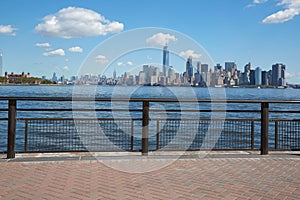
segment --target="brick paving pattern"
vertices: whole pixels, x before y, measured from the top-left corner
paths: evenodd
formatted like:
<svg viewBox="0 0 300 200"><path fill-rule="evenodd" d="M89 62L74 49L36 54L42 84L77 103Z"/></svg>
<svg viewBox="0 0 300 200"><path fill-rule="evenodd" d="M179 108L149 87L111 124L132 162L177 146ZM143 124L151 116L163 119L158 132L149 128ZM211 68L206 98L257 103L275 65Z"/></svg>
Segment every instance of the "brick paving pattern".
<svg viewBox="0 0 300 200"><path fill-rule="evenodd" d="M201 159L180 159L165 168L152 172L136 174L122 172L110 168L98 161L73 161L51 162L0 162L0 169L1 175L0 182L0 199L112 199L281 199L300 199L300 158L203 158ZM158 159L150 160L145 159L132 162L137 165L139 161L143 165L149 162L162 162ZM120 160L119 163L129 162Z"/></svg>

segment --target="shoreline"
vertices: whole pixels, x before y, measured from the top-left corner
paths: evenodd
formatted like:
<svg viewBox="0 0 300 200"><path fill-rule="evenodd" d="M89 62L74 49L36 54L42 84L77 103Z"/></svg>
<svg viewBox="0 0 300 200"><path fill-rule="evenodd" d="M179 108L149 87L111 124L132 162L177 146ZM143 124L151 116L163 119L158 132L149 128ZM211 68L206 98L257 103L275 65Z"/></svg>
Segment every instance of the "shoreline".
<svg viewBox="0 0 300 200"><path fill-rule="evenodd" d="M190 85L175 85L159 86L141 85L106 85L88 84L81 84L77 85L71 84L73 85L63 84L0 84L0 88L2 86L24 86L22 87L29 86L60 86L58 87L65 86L89 86L116 87L116 86L123 87L154 87L152 88L159 87L184 87L203 88L240 88L259 89L285 89L289 88L296 89L300 89L300 88L291 86L283 86L279 87L273 86L252 86L254 85L248 86L244 86L246 85L240 86L224 86L206 87L202 87Z"/></svg>
<svg viewBox="0 0 300 200"><path fill-rule="evenodd" d="M53 84L0 84L0 88L2 86L63 86L65 85Z"/></svg>

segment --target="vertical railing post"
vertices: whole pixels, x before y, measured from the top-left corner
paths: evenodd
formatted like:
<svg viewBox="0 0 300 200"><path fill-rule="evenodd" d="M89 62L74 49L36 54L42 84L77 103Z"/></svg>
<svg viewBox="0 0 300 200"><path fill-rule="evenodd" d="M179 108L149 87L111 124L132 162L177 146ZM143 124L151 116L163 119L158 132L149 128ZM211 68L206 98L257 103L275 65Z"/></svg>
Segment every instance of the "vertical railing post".
<svg viewBox="0 0 300 200"><path fill-rule="evenodd" d="M15 146L16 128L16 100L10 99L8 102L8 129L7 146L7 159L15 158Z"/></svg>
<svg viewBox="0 0 300 200"><path fill-rule="evenodd" d="M156 128L157 128L156 133L156 150L159 150L159 138L160 126L159 128L160 124L158 119L157 121Z"/></svg>
<svg viewBox="0 0 300 200"><path fill-rule="evenodd" d="M131 125L131 148L130 148L132 152L134 148L134 121L132 118Z"/></svg>
<svg viewBox="0 0 300 200"><path fill-rule="evenodd" d="M25 119L25 131L24 146L24 152L27 152L28 148L28 119Z"/></svg>
<svg viewBox="0 0 300 200"><path fill-rule="evenodd" d="M275 120L275 148L277 151L278 147L278 120Z"/></svg>
<svg viewBox="0 0 300 200"><path fill-rule="evenodd" d="M269 116L268 114L269 110L269 104L267 102L263 102L261 105L261 155L267 155L268 153L268 134Z"/></svg>
<svg viewBox="0 0 300 200"><path fill-rule="evenodd" d="M149 101L143 101L143 110L142 127L142 154L143 156L147 156L148 154L148 135L149 115Z"/></svg>
<svg viewBox="0 0 300 200"><path fill-rule="evenodd" d="M251 149L253 152L254 148L255 142L254 144L255 140L254 142L255 138L255 124L253 119L252 118L251 125Z"/></svg>

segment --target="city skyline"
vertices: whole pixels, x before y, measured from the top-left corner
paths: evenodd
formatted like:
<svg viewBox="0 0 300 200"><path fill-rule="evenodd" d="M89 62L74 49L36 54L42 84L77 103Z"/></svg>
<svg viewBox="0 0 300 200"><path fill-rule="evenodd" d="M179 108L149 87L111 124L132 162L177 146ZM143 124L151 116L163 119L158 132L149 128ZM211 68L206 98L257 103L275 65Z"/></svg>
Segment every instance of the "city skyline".
<svg viewBox="0 0 300 200"><path fill-rule="evenodd" d="M237 86L276 87L283 88L287 86L286 77L286 65L278 63L272 65L271 70L264 71L259 67L253 68L250 62L244 66L244 71L238 69L236 63L232 62L225 62L224 68L221 64L214 65L213 69L208 64L197 61L196 66L194 65L192 55L187 58L185 71L181 72L175 71L173 67L169 65L169 52L167 44L162 48L162 65L157 66L145 64L140 67L138 74L126 71L118 76L115 68L111 76L104 74L92 75L94 74L86 74L79 76L72 76L69 80L63 76L57 77L55 72L54 72L51 80L56 83L63 84L86 84L109 85L137 85L160 86L188 86L213 87L232 87ZM4 74L8 77L10 74ZM44 81L47 78L43 77Z"/></svg>
<svg viewBox="0 0 300 200"><path fill-rule="evenodd" d="M225 68L220 64L214 65L214 70L207 64L197 61L197 66L194 66L191 55L188 59L187 58L185 71L181 72L175 71L172 66L167 65L169 62L168 56L167 45L163 47L163 63L161 66L143 65L141 71L137 74L133 74L126 72L117 76L116 70L114 69L113 75L107 77L99 74L97 78L91 78L97 81L98 84L118 85L149 85L153 86L157 85L166 86L172 86L191 85L203 87L244 86L262 86L285 87L287 86L286 77L286 65L279 63L273 64L271 69L264 71L259 67L253 68L250 62L244 66L244 71L237 69L237 65L233 62L225 62ZM93 75L85 75L80 77L76 77L71 81L85 83Z"/></svg>
<svg viewBox="0 0 300 200"><path fill-rule="evenodd" d="M286 77L286 65L279 63L273 64L271 69L264 71L259 67L252 68L251 61L244 66L244 71L239 69L238 68L235 62L224 62L225 65L217 64L212 67L207 64L200 61L193 62L193 56L191 55L187 58L186 63L185 71L176 71L173 66L169 65L169 51L167 43L166 43L162 50L162 64L156 65L143 64L143 65L134 69L139 73L132 73L128 71L122 72L118 75L115 67L112 76L106 73L100 74L96 74L88 73L80 76L76 75L70 77L66 77L63 75L58 78L56 72L52 73L52 78L44 76L39 77L43 80L50 80L55 83L64 84L88 84L121 85L149 85L154 86L158 85L165 86L178 86L191 85L203 87L244 86L262 86L285 87L287 86ZM18 74L5 72L4 76L12 81L16 77L30 77L30 73L24 74L26 73ZM120 61L116 64L119 65Z"/></svg>
<svg viewBox="0 0 300 200"><path fill-rule="evenodd" d="M263 70L268 70L274 63L284 63L288 68L286 75L287 83L300 83L300 73L298 52L300 29L298 25L300 20L298 14L300 9L299 1L274 0L262 1L252 0L237 2L229 1L225 2L215 1L199 1L191 0L179 2L152 1L146 5L142 2L134 1L123 2L115 1L100 1L96 2L88 0L83 2L77 1L61 1L43 2L35 1L24 5L16 0L2 2L0 17L0 48L3 52L3 63L2 76L5 71L18 73L29 72L34 76L44 76L51 77L53 72L69 77L77 73L81 64L95 46L116 34L136 28L149 27L162 27L178 31L189 36L200 44L211 56L215 63L235 62L240 70L245 64L251 61L254 67L259 67ZM116 65L118 69L128 66L140 66L146 58L154 58L148 62L162 63L161 55L156 59L150 55L145 54L143 58L138 58L130 60L118 61ZM186 61L179 61L169 65L184 67ZM99 57L99 62L110 62L109 57ZM89 26L75 27L73 21L84 24ZM176 42L175 38L169 37L170 42ZM168 8L169 12L163 12L164 8ZM194 50L192 49L184 49L181 51ZM93 25L98 28L92 29Z"/></svg>

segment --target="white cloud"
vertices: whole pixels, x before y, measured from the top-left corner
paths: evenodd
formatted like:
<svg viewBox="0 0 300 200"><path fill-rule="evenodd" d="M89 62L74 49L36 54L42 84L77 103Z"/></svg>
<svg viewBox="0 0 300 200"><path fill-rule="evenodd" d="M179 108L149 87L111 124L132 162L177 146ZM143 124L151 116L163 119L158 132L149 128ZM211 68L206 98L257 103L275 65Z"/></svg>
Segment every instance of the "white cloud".
<svg viewBox="0 0 300 200"><path fill-rule="evenodd" d="M267 2L269 0L253 0L253 4L261 4Z"/></svg>
<svg viewBox="0 0 300 200"><path fill-rule="evenodd" d="M40 47L49 47L52 45L48 43L36 43L35 46Z"/></svg>
<svg viewBox="0 0 300 200"><path fill-rule="evenodd" d="M265 18L262 22L265 24L266 24L283 23L292 19L297 15L299 14L299 10L293 9L285 9L287 10L279 11Z"/></svg>
<svg viewBox="0 0 300 200"><path fill-rule="evenodd" d="M4 34L12 36L16 36L16 33L14 31L18 29L14 28L10 25L5 25L7 26L3 25L0 25L0 34Z"/></svg>
<svg viewBox="0 0 300 200"><path fill-rule="evenodd" d="M65 66L61 69L64 71L69 71L70 70L68 66Z"/></svg>
<svg viewBox="0 0 300 200"><path fill-rule="evenodd" d="M97 57L96 55L96 59L106 59L106 56L102 55L98 55Z"/></svg>
<svg viewBox="0 0 300 200"><path fill-rule="evenodd" d="M186 58L191 57L195 59L199 59L201 56L201 54L198 54L196 53L192 50L186 50L188 51L183 51L179 53L179 56Z"/></svg>
<svg viewBox="0 0 300 200"><path fill-rule="evenodd" d="M266 3L268 0L253 0L253 2L247 5L246 8L250 8L260 4Z"/></svg>
<svg viewBox="0 0 300 200"><path fill-rule="evenodd" d="M285 6L287 8L293 8L298 7L299 9L300 5L300 0L282 0L276 5L281 6Z"/></svg>
<svg viewBox="0 0 300 200"><path fill-rule="evenodd" d="M64 56L65 54L64 50L62 49L58 49L56 50L55 50L48 52L43 53L44 56Z"/></svg>
<svg viewBox="0 0 300 200"><path fill-rule="evenodd" d="M131 66L133 65L133 62L129 61L125 63L121 62L119 62L118 61L117 66L121 67L122 65L122 67Z"/></svg>
<svg viewBox="0 0 300 200"><path fill-rule="evenodd" d="M45 37L73 38L93 36L101 36L106 35L110 33L117 33L123 31L124 27L122 23L105 19L105 17L95 11L83 8L71 7L67 7L69 8L64 8L58 11L57 13L48 15L43 18L42 22L35 27L35 30L40 34Z"/></svg>
<svg viewBox="0 0 300 200"><path fill-rule="evenodd" d="M106 58L107 57L103 55L99 55L97 56L96 57L96 62L103 64L107 63L110 61Z"/></svg>
<svg viewBox="0 0 300 200"><path fill-rule="evenodd" d="M72 47L67 50L71 52L82 53L83 51L83 49L81 47L77 46L76 47Z"/></svg>
<svg viewBox="0 0 300 200"><path fill-rule="evenodd" d="M283 23L292 20L295 16L299 15L300 11L300 0L282 0L276 5L283 7L283 9L266 17L267 18L263 19L262 23L266 24L270 24Z"/></svg>
<svg viewBox="0 0 300 200"><path fill-rule="evenodd" d="M146 43L151 46L163 46L170 42L171 41L175 41L173 42L177 41L177 38L173 35L161 33L158 33L146 39Z"/></svg>

